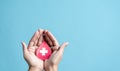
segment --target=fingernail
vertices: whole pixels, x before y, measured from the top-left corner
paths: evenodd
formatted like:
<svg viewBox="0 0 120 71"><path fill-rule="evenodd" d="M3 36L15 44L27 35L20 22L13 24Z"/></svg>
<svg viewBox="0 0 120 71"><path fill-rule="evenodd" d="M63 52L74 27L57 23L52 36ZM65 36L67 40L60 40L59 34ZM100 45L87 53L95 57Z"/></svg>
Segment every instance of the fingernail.
<svg viewBox="0 0 120 71"><path fill-rule="evenodd" d="M38 31L36 31L36 34L38 34Z"/></svg>
<svg viewBox="0 0 120 71"><path fill-rule="evenodd" d="M40 31L44 29L39 28L38 30Z"/></svg>
<svg viewBox="0 0 120 71"><path fill-rule="evenodd" d="M48 32L48 30L45 30L45 32Z"/></svg>
<svg viewBox="0 0 120 71"><path fill-rule="evenodd" d="M68 46L69 42L66 42L66 46Z"/></svg>

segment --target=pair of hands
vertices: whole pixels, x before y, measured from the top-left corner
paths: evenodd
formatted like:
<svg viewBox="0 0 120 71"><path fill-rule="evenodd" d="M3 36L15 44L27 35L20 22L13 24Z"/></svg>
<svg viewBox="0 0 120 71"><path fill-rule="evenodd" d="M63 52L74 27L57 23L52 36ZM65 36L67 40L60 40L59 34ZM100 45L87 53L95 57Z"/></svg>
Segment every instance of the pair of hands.
<svg viewBox="0 0 120 71"><path fill-rule="evenodd" d="M52 33L46 30L43 30L41 29L35 32L35 33L31 39L28 45L28 47L25 42L22 42L23 52L24 57L29 66L29 71L43 71L41 70L49 71L57 71L58 69L57 70L59 62L61 61L64 49L68 44L68 42L66 42L61 45L59 45L58 41L56 39L52 34ZM48 43L52 51L52 54L49 59L48 59L44 61L38 58L35 54L36 49L41 45L42 41L44 41L44 39L47 43L47 45Z"/></svg>

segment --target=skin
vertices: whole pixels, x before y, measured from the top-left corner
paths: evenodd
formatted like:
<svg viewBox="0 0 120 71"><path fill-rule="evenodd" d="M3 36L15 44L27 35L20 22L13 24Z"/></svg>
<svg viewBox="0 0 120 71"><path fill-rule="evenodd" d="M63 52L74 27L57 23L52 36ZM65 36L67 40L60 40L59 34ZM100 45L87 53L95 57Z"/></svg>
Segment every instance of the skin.
<svg viewBox="0 0 120 71"><path fill-rule="evenodd" d="M23 54L24 58L28 64L29 66L29 70L27 71L43 71L41 70L50 71L58 71L58 66L62 58L63 52L64 52L64 48L68 45L68 42L66 42L61 45L59 45L58 41L56 39L52 34L52 33L46 30L43 30L41 29L35 32L35 33L29 42L28 46L24 43L26 42L22 42L23 50ZM44 40L48 43L51 48L52 52L52 54L50 58L44 61L38 58L35 54L35 50L39 47L43 40Z"/></svg>
<svg viewBox="0 0 120 71"><path fill-rule="evenodd" d="M41 37L42 38L43 30L39 30L35 32L35 33L29 42L28 46L25 44L25 42L22 42L22 46L23 46L23 56L24 56L24 58L28 64L29 66L29 71L42 71L43 68L43 61L39 59L38 59L38 57L35 55L35 51L38 48L38 44L40 45L42 41ZM37 43L39 43L37 44Z"/></svg>
<svg viewBox="0 0 120 71"><path fill-rule="evenodd" d="M48 71L58 71L58 65L60 62L61 61L64 49L68 44L68 42L66 42L59 46L59 44L55 37L52 35L52 33L46 30L44 32L46 37L44 38L47 40L48 44L51 44L51 48L53 52L51 56L47 61L46 59L44 63L45 67L45 70ZM48 38L50 39L47 39Z"/></svg>

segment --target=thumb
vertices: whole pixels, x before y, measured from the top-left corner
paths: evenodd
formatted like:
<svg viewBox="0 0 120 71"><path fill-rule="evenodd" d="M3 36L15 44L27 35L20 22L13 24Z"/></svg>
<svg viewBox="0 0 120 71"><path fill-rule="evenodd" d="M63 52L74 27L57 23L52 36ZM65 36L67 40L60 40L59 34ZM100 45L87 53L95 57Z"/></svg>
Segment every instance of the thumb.
<svg viewBox="0 0 120 71"><path fill-rule="evenodd" d="M24 55L27 51L27 46L25 42L20 43L22 44L23 50Z"/></svg>
<svg viewBox="0 0 120 71"><path fill-rule="evenodd" d="M58 51L62 53L63 53L65 46L66 48L69 43L68 42L64 42L60 47Z"/></svg>

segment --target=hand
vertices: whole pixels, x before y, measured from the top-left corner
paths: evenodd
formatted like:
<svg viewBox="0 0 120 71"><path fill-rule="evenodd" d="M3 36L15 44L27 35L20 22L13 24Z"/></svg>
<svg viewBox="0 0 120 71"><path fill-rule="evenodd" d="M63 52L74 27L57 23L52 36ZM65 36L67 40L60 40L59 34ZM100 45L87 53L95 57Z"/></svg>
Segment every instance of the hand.
<svg viewBox="0 0 120 71"><path fill-rule="evenodd" d="M26 42L22 42L23 50L23 55L25 59L29 66L29 71L40 71L41 70L42 71L43 69L43 60L39 59L35 54L35 51L42 42L43 40L43 35L42 37L43 33L43 30L40 30L36 31L36 32L31 39L28 45L28 48L25 43Z"/></svg>
<svg viewBox="0 0 120 71"><path fill-rule="evenodd" d="M63 43L60 47L56 39L49 31L46 30L42 33L44 33L44 38L47 42L51 48L52 50L52 54L48 60L45 60L44 64L45 66L45 70L48 71L57 71L58 69L57 70L59 62L61 61L64 49L68 44L68 42Z"/></svg>

